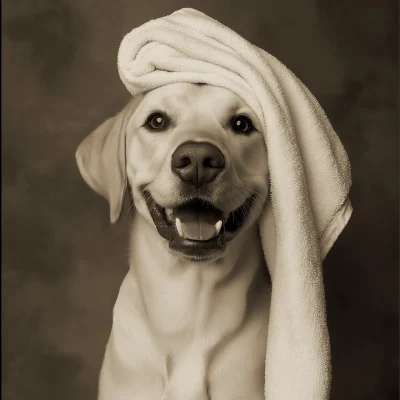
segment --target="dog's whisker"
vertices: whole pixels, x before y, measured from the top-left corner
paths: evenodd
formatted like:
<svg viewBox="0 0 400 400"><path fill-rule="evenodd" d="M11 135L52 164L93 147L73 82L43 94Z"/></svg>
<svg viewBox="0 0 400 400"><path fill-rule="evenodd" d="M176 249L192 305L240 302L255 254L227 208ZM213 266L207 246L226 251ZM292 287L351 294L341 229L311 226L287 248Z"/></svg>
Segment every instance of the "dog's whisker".
<svg viewBox="0 0 400 400"><path fill-rule="evenodd" d="M261 196L261 197L265 195L259 190L253 187L251 187L243 183L241 187L237 186L235 188L236 190L240 190L244 188L256 194Z"/></svg>
<svg viewBox="0 0 400 400"><path fill-rule="evenodd" d="M242 208L240 209L240 213L244 219L248 213L252 218L257 215L255 215L256 211L255 209L244 202ZM255 191L253 196L253 200L257 206L258 206L261 210L265 204L265 202L260 201L261 194L257 191ZM235 190L236 194L244 199L245 195L240 191L238 187L236 187Z"/></svg>
<svg viewBox="0 0 400 400"><path fill-rule="evenodd" d="M259 205L262 207L263 206L267 203L268 195L267 198L263 201L262 202L260 198L262 198L266 195L264 194L263 194L259 191L256 189L254 189L249 187L243 186L246 188L252 191L253 191L254 195L254 201ZM237 190L239 190L238 187Z"/></svg>
<svg viewBox="0 0 400 400"><path fill-rule="evenodd" d="M124 222L126 218L130 215L131 215L134 210L135 207L133 199L131 199L131 203L129 205L128 209L123 215L121 220L123 221L121 222Z"/></svg>

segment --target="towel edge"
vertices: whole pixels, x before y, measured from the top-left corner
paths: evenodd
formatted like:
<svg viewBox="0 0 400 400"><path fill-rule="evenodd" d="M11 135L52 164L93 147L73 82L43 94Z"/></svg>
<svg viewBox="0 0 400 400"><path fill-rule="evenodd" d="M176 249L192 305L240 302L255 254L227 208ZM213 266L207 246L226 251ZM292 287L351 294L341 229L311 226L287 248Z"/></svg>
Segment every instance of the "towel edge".
<svg viewBox="0 0 400 400"><path fill-rule="evenodd" d="M341 208L338 211L323 234L321 238L320 243L321 261L323 261L341 233L349 221L353 211L353 208L349 197L347 197Z"/></svg>

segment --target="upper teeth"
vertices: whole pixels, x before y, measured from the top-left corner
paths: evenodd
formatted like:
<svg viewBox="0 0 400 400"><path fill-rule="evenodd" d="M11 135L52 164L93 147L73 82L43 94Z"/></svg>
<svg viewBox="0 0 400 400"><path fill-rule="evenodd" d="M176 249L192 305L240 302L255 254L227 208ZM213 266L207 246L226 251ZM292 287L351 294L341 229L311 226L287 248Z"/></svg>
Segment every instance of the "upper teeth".
<svg viewBox="0 0 400 400"><path fill-rule="evenodd" d="M166 216L169 222L172 222L173 216L173 209L170 209L166 208L165 211Z"/></svg>

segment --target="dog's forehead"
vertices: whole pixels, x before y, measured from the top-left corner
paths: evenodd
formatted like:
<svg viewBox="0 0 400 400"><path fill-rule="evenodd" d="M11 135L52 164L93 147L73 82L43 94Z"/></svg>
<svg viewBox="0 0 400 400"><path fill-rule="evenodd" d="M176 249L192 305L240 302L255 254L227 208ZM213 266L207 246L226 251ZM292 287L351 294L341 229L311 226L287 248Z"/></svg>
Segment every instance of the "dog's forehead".
<svg viewBox="0 0 400 400"><path fill-rule="evenodd" d="M248 106L239 96L227 89L206 84L182 83L175 83L160 87L148 92L144 95L142 103L144 107L160 107L167 110L180 110L188 108L199 108L203 110L207 108L215 110L224 108L227 109L236 109Z"/></svg>

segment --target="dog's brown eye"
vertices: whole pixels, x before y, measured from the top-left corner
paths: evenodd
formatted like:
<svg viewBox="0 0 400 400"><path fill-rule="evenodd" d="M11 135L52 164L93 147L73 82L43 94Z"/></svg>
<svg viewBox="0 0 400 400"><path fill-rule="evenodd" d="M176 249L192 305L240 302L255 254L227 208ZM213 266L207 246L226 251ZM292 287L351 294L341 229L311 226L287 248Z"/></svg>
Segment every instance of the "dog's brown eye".
<svg viewBox="0 0 400 400"><path fill-rule="evenodd" d="M232 123L232 128L234 131L238 133L247 134L253 131L254 129L252 122L249 117L243 116L238 116L233 118Z"/></svg>
<svg viewBox="0 0 400 400"><path fill-rule="evenodd" d="M155 130L161 130L165 128L167 124L167 120L165 116L163 114L159 113L155 113L155 114L150 115L147 120L147 125L150 129Z"/></svg>

